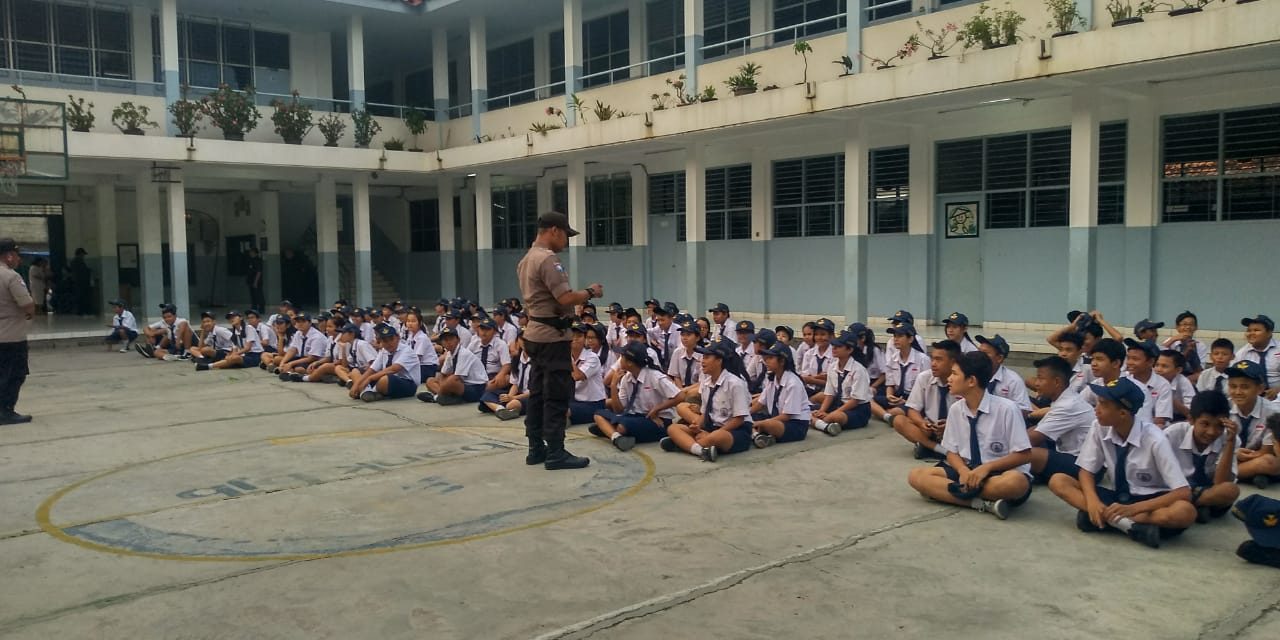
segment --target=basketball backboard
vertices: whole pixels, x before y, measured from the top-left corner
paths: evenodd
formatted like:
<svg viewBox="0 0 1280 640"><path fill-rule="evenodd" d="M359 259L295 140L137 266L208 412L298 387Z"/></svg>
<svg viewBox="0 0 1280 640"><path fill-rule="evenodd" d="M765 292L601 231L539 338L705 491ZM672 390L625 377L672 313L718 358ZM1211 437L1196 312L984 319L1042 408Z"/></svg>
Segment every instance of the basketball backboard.
<svg viewBox="0 0 1280 640"><path fill-rule="evenodd" d="M9 98L0 98L0 178L16 183L67 180L69 171L64 103Z"/></svg>

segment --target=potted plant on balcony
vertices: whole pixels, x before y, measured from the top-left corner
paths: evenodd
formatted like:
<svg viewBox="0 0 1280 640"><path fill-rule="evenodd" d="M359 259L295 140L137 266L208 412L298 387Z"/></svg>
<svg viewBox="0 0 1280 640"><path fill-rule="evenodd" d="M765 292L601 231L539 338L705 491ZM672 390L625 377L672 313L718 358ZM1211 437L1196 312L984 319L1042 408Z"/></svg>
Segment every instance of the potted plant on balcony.
<svg viewBox="0 0 1280 640"><path fill-rule="evenodd" d="M300 145L313 126L312 108L299 100L299 91L293 90L290 101L273 100L271 105L274 109L271 119L274 125L275 132L280 135L286 144Z"/></svg>
<svg viewBox="0 0 1280 640"><path fill-rule="evenodd" d="M1050 21L1046 27L1053 30L1052 37L1059 37L1078 33L1073 27L1078 26L1082 28L1087 28L1087 22L1080 13L1075 0L1044 0L1050 15Z"/></svg>
<svg viewBox="0 0 1280 640"><path fill-rule="evenodd" d="M803 68L802 82L797 84L807 84L807 54L813 52L811 45L806 41L802 40L796 42L793 46L793 54L802 56Z"/></svg>
<svg viewBox="0 0 1280 640"><path fill-rule="evenodd" d="M367 110L356 110L351 113L351 117L353 124L353 135L356 148L368 148L376 134L381 131L381 126Z"/></svg>
<svg viewBox="0 0 1280 640"><path fill-rule="evenodd" d="M171 104L167 109L173 117L173 123L178 132L178 137L194 137L199 130L204 114L201 102L192 100L186 98L187 87L183 87L183 98Z"/></svg>
<svg viewBox="0 0 1280 640"><path fill-rule="evenodd" d="M759 89L756 80L762 68L761 66L753 62L748 62L738 67L738 73L728 78L725 82L735 96L739 96L754 93Z"/></svg>
<svg viewBox="0 0 1280 640"><path fill-rule="evenodd" d="M344 133L346 128L346 124L341 117L333 113L322 116L319 120L317 126L325 140L324 146L329 147L337 147L339 141Z"/></svg>
<svg viewBox="0 0 1280 640"><path fill-rule="evenodd" d="M1011 8L1000 10L992 10L990 6L984 3L979 5L977 13L963 24L958 34L968 49L978 45L984 50L998 48L1017 43L1022 39L1016 31L1026 19Z"/></svg>
<svg viewBox="0 0 1280 640"><path fill-rule="evenodd" d="M1143 22L1143 15L1154 12L1155 8L1154 3L1147 0L1140 0L1135 7L1130 0L1110 0L1106 6L1107 10L1111 17L1113 27L1128 25Z"/></svg>
<svg viewBox="0 0 1280 640"><path fill-rule="evenodd" d="M87 103L83 97L78 99L71 95L68 95L68 99L65 117L67 123L74 132L89 132L94 124L95 116L92 111L95 105L92 103Z"/></svg>
<svg viewBox="0 0 1280 640"><path fill-rule="evenodd" d="M678 107L686 106L696 104L699 96L697 93L689 94L685 94L686 75L681 73L676 80L666 79L666 83L674 89Z"/></svg>
<svg viewBox="0 0 1280 640"><path fill-rule="evenodd" d="M405 151L405 146L404 141L394 137L384 142L384 146L385 150L394 151Z"/></svg>
<svg viewBox="0 0 1280 640"><path fill-rule="evenodd" d="M224 140L243 141L245 134L255 128L261 115L254 103L255 90L250 86L242 91L238 91L223 83L210 95L202 101L202 109L213 125L222 131Z"/></svg>
<svg viewBox="0 0 1280 640"><path fill-rule="evenodd" d="M414 147L407 150L413 152L422 152L423 150L418 147L418 137L424 133L428 126L427 115L425 111L411 106L405 113L403 117L406 127L413 138Z"/></svg>
<svg viewBox="0 0 1280 640"><path fill-rule="evenodd" d="M959 29L955 23L948 22L938 31L925 27L918 19L916 23L922 37L920 44L931 52L928 60L935 60L947 57L946 53L960 42L957 33Z"/></svg>
<svg viewBox="0 0 1280 640"><path fill-rule="evenodd" d="M122 103L113 110L111 120L113 125L117 127L123 134L139 136L146 135L142 127L156 128L159 124L149 119L149 108L144 105L135 105L131 100Z"/></svg>
<svg viewBox="0 0 1280 640"><path fill-rule="evenodd" d="M897 60L902 60L914 54L918 49L920 45L919 34L911 34L903 45L896 51L894 55L886 59L881 59L866 55L860 51L859 55L871 62L877 70L882 70L891 68L895 66L893 62Z"/></svg>
<svg viewBox="0 0 1280 640"><path fill-rule="evenodd" d="M1204 6L1209 4L1212 0L1181 0L1182 6L1176 9L1172 9L1167 13L1171 17L1175 17L1194 13L1198 13L1202 11Z"/></svg>

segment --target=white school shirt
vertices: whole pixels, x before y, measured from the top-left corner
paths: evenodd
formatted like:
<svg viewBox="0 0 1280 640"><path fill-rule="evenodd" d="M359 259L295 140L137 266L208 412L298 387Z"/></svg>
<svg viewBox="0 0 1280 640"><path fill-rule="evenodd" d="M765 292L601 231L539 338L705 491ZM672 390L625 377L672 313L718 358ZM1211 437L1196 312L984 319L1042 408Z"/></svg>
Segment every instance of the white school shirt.
<svg viewBox="0 0 1280 640"><path fill-rule="evenodd" d="M273 313L265 319L265 324L269 326L273 326L276 318L281 317L285 317L287 320L288 318L286 314L278 313ZM291 322L291 319L288 320Z"/></svg>
<svg viewBox="0 0 1280 640"><path fill-rule="evenodd" d="M1214 390L1217 385L1217 380L1222 379L1221 393L1225 394L1227 390L1227 381L1228 377L1225 371L1219 371L1210 363L1201 373L1196 384L1197 391L1209 391Z"/></svg>
<svg viewBox="0 0 1280 640"><path fill-rule="evenodd" d="M409 348L405 342L401 340L395 352L391 353L385 348L380 349L377 356L370 366L370 370L375 372L383 370L393 364L398 364L402 367L401 371L390 375L412 381L416 385L421 383L421 371L418 356Z"/></svg>
<svg viewBox="0 0 1280 640"><path fill-rule="evenodd" d="M930 368L920 373L910 392L906 402L906 406L919 412L928 419L937 421L941 412L939 411L940 401L946 403L948 413L953 404L961 398L948 392L945 397L942 397L943 389L947 387L945 379L940 380L934 377Z"/></svg>
<svg viewBox="0 0 1280 640"><path fill-rule="evenodd" d="M1275 403L1260 397L1255 401L1254 408L1247 414L1241 414L1239 408L1232 401L1229 418L1238 424L1240 428L1239 435L1244 447L1253 450L1259 450L1265 447L1270 447L1274 442L1274 435L1267 429L1265 424L1267 419L1271 414L1280 412L1280 407Z"/></svg>
<svg viewBox="0 0 1280 640"><path fill-rule="evenodd" d="M804 353L804 360L800 365L798 369L802 376L813 376L826 374L837 359L833 349L829 343L825 352L820 352L820 347L816 344Z"/></svg>
<svg viewBox="0 0 1280 640"><path fill-rule="evenodd" d="M459 337L459 345L461 345L465 348L469 346L473 339L473 334L467 329L463 327L461 323L452 329L456 332Z"/></svg>
<svg viewBox="0 0 1280 640"><path fill-rule="evenodd" d="M1234 363L1243 360L1248 360L1262 364L1266 372L1268 383L1267 388L1280 386L1280 345L1274 338L1262 349L1255 349L1251 344L1247 344L1236 352Z"/></svg>
<svg viewBox="0 0 1280 640"><path fill-rule="evenodd" d="M376 360L379 350L370 343L358 337L345 346L345 353L343 359L347 364L349 368L362 369L369 367L374 360Z"/></svg>
<svg viewBox="0 0 1280 640"><path fill-rule="evenodd" d="M597 357L601 359L602 369L605 371L611 371L617 367L618 362L620 359L619 355L610 348L606 346L602 348L603 356L600 351L596 351Z"/></svg>
<svg viewBox="0 0 1280 640"><path fill-rule="evenodd" d="M1069 389L1078 394L1082 393L1095 379L1091 366L1082 355L1073 368L1073 374L1068 385Z"/></svg>
<svg viewBox="0 0 1280 640"><path fill-rule="evenodd" d="M498 329L496 337L501 339L505 344L509 345L513 344L517 337L518 329L515 325L510 322L504 322Z"/></svg>
<svg viewBox="0 0 1280 640"><path fill-rule="evenodd" d="M442 315L438 315L434 321L433 326L431 333L432 336L438 335L445 327L446 318Z"/></svg>
<svg viewBox="0 0 1280 640"><path fill-rule="evenodd" d="M1032 408L1025 383L1021 377L1002 364L999 369L994 373L988 386L989 390L999 396L1011 400L1024 412L1030 412ZM990 384L994 382L994 387Z"/></svg>
<svg viewBox="0 0 1280 640"><path fill-rule="evenodd" d="M1211 369L1212 365L1210 361L1210 345L1201 340L1194 340L1195 344L1195 351L1200 361L1201 369ZM1176 340L1168 344L1167 349L1177 351L1180 353L1183 351L1183 340Z"/></svg>
<svg viewBox="0 0 1280 640"><path fill-rule="evenodd" d="M703 416L709 416L711 428L718 428L733 417L742 417L750 422L750 395L746 381L723 369L718 379L713 380L707 375L700 384ZM710 397L712 388L717 388L714 398Z"/></svg>
<svg viewBox="0 0 1280 640"><path fill-rule="evenodd" d="M980 351L979 346L966 334L958 341L962 354L971 352ZM918 340L921 336L917 336Z"/></svg>
<svg viewBox="0 0 1280 640"><path fill-rule="evenodd" d="M135 332L139 331L135 315L126 309L121 311L121 313L113 316L113 327L118 328L123 328Z"/></svg>
<svg viewBox="0 0 1280 640"><path fill-rule="evenodd" d="M295 350L295 357L312 356L320 358L327 356L329 339L312 325L305 334L301 332L295 332L288 347Z"/></svg>
<svg viewBox="0 0 1280 640"><path fill-rule="evenodd" d="M237 347L232 340L232 333L230 329L216 324L213 329L205 336L202 342L203 346L211 347L217 350L230 351Z"/></svg>
<svg viewBox="0 0 1280 640"><path fill-rule="evenodd" d="M278 346L278 340L272 325L261 322L255 327L249 326L258 332L259 340L262 345L274 348Z"/></svg>
<svg viewBox="0 0 1280 640"><path fill-rule="evenodd" d="M424 331L420 330L414 334L403 339L408 342L408 347L419 357L420 366L438 366L439 362L439 357L429 336Z"/></svg>
<svg viewBox="0 0 1280 640"><path fill-rule="evenodd" d="M1127 439L1123 441L1113 428L1099 425L1096 421L1085 441L1077 458L1077 467L1093 474L1098 486L1111 490L1115 489L1114 475L1116 460L1116 445L1128 446L1129 450L1126 457L1125 476L1128 481L1131 495L1140 497L1189 486L1170 442L1161 429L1149 421L1135 421ZM1106 473L1099 475L1104 468Z"/></svg>
<svg viewBox="0 0 1280 640"><path fill-rule="evenodd" d="M1205 455L1205 460L1204 470L1211 485L1228 435L1224 432L1203 451L1197 449L1193 434L1193 425L1188 422L1180 422L1167 426L1164 432L1172 446L1173 450L1183 474L1190 485L1195 472L1194 455ZM1231 456L1231 479L1235 480L1238 469L1236 457Z"/></svg>
<svg viewBox="0 0 1280 640"><path fill-rule="evenodd" d="M799 346L794 349L794 361L796 362L797 368L803 366L808 352L814 348L814 347L802 341Z"/></svg>
<svg viewBox="0 0 1280 640"><path fill-rule="evenodd" d="M679 328L673 322L665 331L659 327L649 330L648 336L650 343L659 352L660 357L669 358L678 347L682 346L680 336Z"/></svg>
<svg viewBox="0 0 1280 640"><path fill-rule="evenodd" d="M519 395L529 391L529 381L531 370L529 356L522 351L519 358L513 364L512 381Z"/></svg>
<svg viewBox="0 0 1280 640"><path fill-rule="evenodd" d="M1096 420L1093 408L1076 392L1066 389L1061 396L1052 402L1047 413L1033 428L1047 438L1053 441L1055 449L1060 453L1078 455Z"/></svg>
<svg viewBox="0 0 1280 640"><path fill-rule="evenodd" d="M455 351L451 352L446 351L444 361L440 371L443 375L459 375L463 380L464 384L485 384L490 380L484 365L476 354L465 348L458 346Z"/></svg>
<svg viewBox="0 0 1280 640"><path fill-rule="evenodd" d="M994 461L1010 454L1029 450L1031 446L1025 427L1025 422L1020 409L1013 401L985 392L978 408L977 423L977 435L983 463ZM970 454L970 419L975 417L964 400L960 399L950 407L947 427L941 444L943 448L958 455L971 465L973 460ZM1018 466L1014 469L1030 477L1030 463Z"/></svg>
<svg viewBox="0 0 1280 640"><path fill-rule="evenodd" d="M1170 383L1171 391L1171 398L1175 397L1180 398L1184 405L1189 408L1196 393L1196 389L1185 375L1178 373L1172 381L1166 381Z"/></svg>
<svg viewBox="0 0 1280 640"><path fill-rule="evenodd" d="M646 330L651 331L657 327L657 321L655 316L650 316L643 320L642 323Z"/></svg>
<svg viewBox="0 0 1280 640"><path fill-rule="evenodd" d="M683 345L680 345L673 354L666 373L681 387L689 386L700 381L702 374L702 363L703 355L697 352L687 353ZM688 382L685 381L686 362L688 364L689 372Z"/></svg>
<svg viewBox="0 0 1280 640"><path fill-rule="evenodd" d="M185 318L175 317L174 323L171 327L162 319L149 325L150 329L164 331L171 341L173 345L176 345L181 328L185 326L189 326L188 322Z"/></svg>
<svg viewBox="0 0 1280 640"><path fill-rule="evenodd" d="M722 339L733 339L736 322L732 317L726 317L725 323L711 323L711 332L713 338L718 337Z"/></svg>
<svg viewBox="0 0 1280 640"><path fill-rule="evenodd" d="M497 374L503 365L511 364L510 351L508 345L495 334L488 345L489 349L486 360L482 362L485 367L487 375L491 378ZM485 346L477 334L471 341L468 348L479 357L482 353Z"/></svg>
<svg viewBox="0 0 1280 640"><path fill-rule="evenodd" d="M598 356L592 351L584 348L575 361L575 366L584 375L584 380L575 381L575 389L574 400L582 402L593 402L603 400L608 396L603 381L603 370Z"/></svg>
<svg viewBox="0 0 1280 640"><path fill-rule="evenodd" d="M827 370L826 384L823 391L824 395L834 398L839 390L840 404L832 404L828 409L835 410L851 399L856 399L860 404L870 402L872 395L870 389L870 379L864 367L851 357L841 368L838 358L833 357L832 363Z"/></svg>
<svg viewBox="0 0 1280 640"><path fill-rule="evenodd" d="M913 348L908 349L907 357L903 357L898 349L894 348L889 352L886 367L886 375L885 386L894 386L898 397L909 397L909 393L920 373L930 370L930 360L925 354Z"/></svg>
<svg viewBox="0 0 1280 640"><path fill-rule="evenodd" d="M868 372L869 377L874 380L886 374L886 356L884 351L877 346L873 346L871 352L871 361L865 366Z"/></svg>
<svg viewBox="0 0 1280 640"><path fill-rule="evenodd" d="M331 362L336 363L341 361L341 350L339 346L338 336L327 336L328 342L325 357L329 359Z"/></svg>
<svg viewBox="0 0 1280 640"><path fill-rule="evenodd" d="M626 333L626 329L624 324L611 321L607 327L606 336L606 342L612 347L616 347L620 348L625 346L628 338Z"/></svg>
<svg viewBox="0 0 1280 640"><path fill-rule="evenodd" d="M791 371L784 371L779 382L771 377L766 379L760 397L762 403L766 409L766 413L773 417L782 414L788 414L792 420L802 420L808 422L811 418L810 401L803 382L797 374ZM778 399L777 406L773 403L776 394Z"/></svg>
<svg viewBox="0 0 1280 640"><path fill-rule="evenodd" d="M1122 373L1122 377L1126 377L1141 388L1145 389L1147 393L1141 412L1151 406L1150 419L1153 423L1156 418L1165 418L1171 423L1173 415L1172 399L1173 395L1173 388L1166 380L1153 372L1145 383L1138 380L1126 372Z"/></svg>
<svg viewBox="0 0 1280 640"><path fill-rule="evenodd" d="M631 401L632 393L638 380L639 384L635 402L630 408L630 414L646 415L654 408L668 401L680 393L680 388L669 378L656 369L646 367L641 369L639 377L634 376L629 372L625 372L619 384L619 399L625 409ZM676 416L674 409L667 409L659 412L660 417L673 421Z"/></svg>
<svg viewBox="0 0 1280 640"><path fill-rule="evenodd" d="M243 331L243 336L239 335L232 331L232 342L236 348L247 347L249 353L263 353L263 347L261 341L261 336L255 328L246 324L242 325Z"/></svg>
<svg viewBox="0 0 1280 640"><path fill-rule="evenodd" d="M375 329L375 324L371 322L365 322L360 325L360 332L363 339L371 344L376 343L377 339Z"/></svg>

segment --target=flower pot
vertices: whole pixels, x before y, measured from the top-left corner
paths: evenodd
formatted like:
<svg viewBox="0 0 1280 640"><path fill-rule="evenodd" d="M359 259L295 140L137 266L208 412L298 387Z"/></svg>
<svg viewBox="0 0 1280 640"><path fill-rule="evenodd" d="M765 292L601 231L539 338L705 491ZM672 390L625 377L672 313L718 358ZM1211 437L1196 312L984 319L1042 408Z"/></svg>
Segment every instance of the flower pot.
<svg viewBox="0 0 1280 640"><path fill-rule="evenodd" d="M368 149L369 147L368 143L360 144L361 143L357 143L353 146L356 148L363 149Z"/></svg>
<svg viewBox="0 0 1280 640"><path fill-rule="evenodd" d="M984 50L988 50L1001 48L1009 46L1009 43L995 43L990 45L986 45L981 48Z"/></svg>
<svg viewBox="0 0 1280 640"><path fill-rule="evenodd" d="M72 131L77 132L90 132L90 127L85 126L81 126L79 127L74 127L73 126Z"/></svg>
<svg viewBox="0 0 1280 640"><path fill-rule="evenodd" d="M282 136L283 140L285 144L298 145L302 145L302 140L301 136Z"/></svg>
<svg viewBox="0 0 1280 640"><path fill-rule="evenodd" d="M717 98L712 97L714 98L704 98L700 100L700 102L705 103L715 101L719 99Z"/></svg>
<svg viewBox="0 0 1280 640"><path fill-rule="evenodd" d="M228 132L224 131L223 135L225 140L232 141L244 141L245 134L242 132Z"/></svg>
<svg viewBox="0 0 1280 640"><path fill-rule="evenodd" d="M895 67L896 66L891 64L887 64L885 65L879 65L875 66L876 71L877 70L884 70L891 69Z"/></svg>
<svg viewBox="0 0 1280 640"><path fill-rule="evenodd" d="M126 129L121 132L125 135L138 136L142 136L146 134L142 129L138 128L130 128Z"/></svg>
<svg viewBox="0 0 1280 640"><path fill-rule="evenodd" d="M732 90L733 95L738 96L750 94L757 92L757 88L753 87L747 88L736 88Z"/></svg>
<svg viewBox="0 0 1280 640"><path fill-rule="evenodd" d="M1116 27L1140 23L1144 21L1141 16L1133 16L1135 17L1126 18L1118 20L1112 22L1112 27Z"/></svg>
<svg viewBox="0 0 1280 640"><path fill-rule="evenodd" d="M1257 0L1236 0L1236 4L1243 4L1250 3L1255 1Z"/></svg>
<svg viewBox="0 0 1280 640"><path fill-rule="evenodd" d="M337 142L327 142L322 146L329 147L333 147L335 148L339 146Z"/></svg>
<svg viewBox="0 0 1280 640"><path fill-rule="evenodd" d="M1168 12L1169 17L1174 17L1184 15L1202 12L1202 7L1181 7Z"/></svg>
<svg viewBox="0 0 1280 640"><path fill-rule="evenodd" d="M1078 33L1078 31L1072 30L1065 30L1067 31L1062 31L1052 34L1051 37L1055 38L1064 36L1073 35Z"/></svg>
<svg viewBox="0 0 1280 640"><path fill-rule="evenodd" d="M930 60L937 60L942 59L950 57L942 53L942 55L932 55L927 59Z"/></svg>
<svg viewBox="0 0 1280 640"><path fill-rule="evenodd" d="M411 148L413 149L408 149L409 152L416 153L423 153L425 149L415 148Z"/></svg>

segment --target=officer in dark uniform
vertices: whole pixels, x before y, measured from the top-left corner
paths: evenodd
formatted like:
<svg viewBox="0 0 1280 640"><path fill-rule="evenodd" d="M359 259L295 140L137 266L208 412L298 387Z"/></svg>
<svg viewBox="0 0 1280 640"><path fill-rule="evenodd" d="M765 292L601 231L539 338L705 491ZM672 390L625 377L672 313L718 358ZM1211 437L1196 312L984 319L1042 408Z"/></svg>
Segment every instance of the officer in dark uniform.
<svg viewBox="0 0 1280 640"><path fill-rule="evenodd" d="M603 285L593 284L582 290L572 290L563 266L556 255L567 247L569 238L578 235L562 212L547 212L538 217L538 234L529 251L517 266L517 275L529 323L524 334L525 347L530 359L531 368L525 427L530 449L525 462L530 465L543 463L546 470L585 468L590 459L571 455L564 447L568 407L574 391L570 350L574 306L604 295Z"/></svg>

